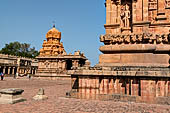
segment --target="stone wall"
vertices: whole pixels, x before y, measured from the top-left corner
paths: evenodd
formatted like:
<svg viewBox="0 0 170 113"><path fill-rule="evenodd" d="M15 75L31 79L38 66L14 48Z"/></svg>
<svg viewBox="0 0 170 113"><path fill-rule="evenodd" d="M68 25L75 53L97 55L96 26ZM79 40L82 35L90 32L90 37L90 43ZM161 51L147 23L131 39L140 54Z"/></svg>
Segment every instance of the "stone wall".
<svg viewBox="0 0 170 113"><path fill-rule="evenodd" d="M135 72L136 69L132 69L130 75L130 69L129 71L127 67L127 70L122 71L120 70L115 71L113 70L107 71L97 70L91 70L91 71L87 70L74 72L71 77L72 79L72 92L76 94L73 95L77 98L86 99L95 99L108 100L112 100L119 101L117 100L126 101L142 102L153 103L170 104L170 78L169 69L164 70L154 69L146 69L144 68ZM90 74L93 72L92 71L95 72L91 75L89 77L88 73Z"/></svg>

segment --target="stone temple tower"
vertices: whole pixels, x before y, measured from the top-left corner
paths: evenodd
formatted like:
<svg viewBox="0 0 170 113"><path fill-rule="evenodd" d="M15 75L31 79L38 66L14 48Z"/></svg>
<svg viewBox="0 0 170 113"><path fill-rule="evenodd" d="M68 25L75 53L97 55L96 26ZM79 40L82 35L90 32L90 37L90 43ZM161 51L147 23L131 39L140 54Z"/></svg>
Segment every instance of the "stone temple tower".
<svg viewBox="0 0 170 113"><path fill-rule="evenodd" d="M143 102L152 103L166 104L170 104L170 38L170 0L105 0L106 12L106 24L104 25L106 32L106 34L100 36L100 41L105 44L99 48L102 53L99 57L99 63L95 67L85 68L69 71L69 74L71 74L72 82L72 89L70 92L70 96L79 98L92 99L102 99L107 100L107 99L123 101Z"/></svg>
<svg viewBox="0 0 170 113"><path fill-rule="evenodd" d="M49 56L47 55L51 56L55 56L61 54L66 54L64 49L63 44L64 43L60 42L61 38L61 32L58 31L55 27L55 25L53 25L53 28L48 31L46 35L47 40L44 40L42 47L43 46L42 50L41 48L40 51L40 56Z"/></svg>

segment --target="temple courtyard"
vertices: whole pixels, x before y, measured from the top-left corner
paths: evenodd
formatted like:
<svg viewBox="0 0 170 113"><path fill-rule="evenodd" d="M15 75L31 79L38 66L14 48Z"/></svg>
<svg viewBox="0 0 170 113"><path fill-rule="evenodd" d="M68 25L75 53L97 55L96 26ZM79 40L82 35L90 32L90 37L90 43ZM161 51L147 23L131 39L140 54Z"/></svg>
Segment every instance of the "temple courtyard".
<svg viewBox="0 0 170 113"><path fill-rule="evenodd" d="M24 77L18 79L14 79L11 77L6 77L4 81L0 81L0 89L9 88L19 88L24 89L22 96L24 98L28 100L26 101L14 104L1 104L0 107L0 113L170 113L170 105L166 105L150 104L143 103L123 102L108 101L92 100L78 99L70 98L66 98L65 95L67 91L71 90L71 83L70 79L45 80L36 79L32 78L30 81L28 78ZM37 93L40 88L44 88L45 92L45 95L49 97L48 98L47 100L37 101L33 100L33 98Z"/></svg>

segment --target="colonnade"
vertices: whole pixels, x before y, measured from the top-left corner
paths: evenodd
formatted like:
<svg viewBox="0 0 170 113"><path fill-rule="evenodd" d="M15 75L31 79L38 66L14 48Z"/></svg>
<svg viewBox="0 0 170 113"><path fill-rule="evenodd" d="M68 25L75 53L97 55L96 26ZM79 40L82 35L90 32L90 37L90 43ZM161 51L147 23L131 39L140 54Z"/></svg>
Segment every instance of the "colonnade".
<svg viewBox="0 0 170 113"><path fill-rule="evenodd" d="M0 72L4 72L2 73L9 75L13 75L17 73L18 72L20 74L27 74L27 73L31 74L35 74L36 72L36 68L34 67L28 68L26 67L22 68L15 66L0 66Z"/></svg>

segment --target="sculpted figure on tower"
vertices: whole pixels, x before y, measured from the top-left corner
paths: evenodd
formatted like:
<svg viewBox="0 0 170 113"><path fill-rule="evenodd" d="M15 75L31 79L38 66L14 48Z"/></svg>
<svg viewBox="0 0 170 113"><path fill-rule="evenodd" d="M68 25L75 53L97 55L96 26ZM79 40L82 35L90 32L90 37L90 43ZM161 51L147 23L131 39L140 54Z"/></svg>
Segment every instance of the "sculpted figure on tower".
<svg viewBox="0 0 170 113"><path fill-rule="evenodd" d="M124 26L126 28L130 27L129 21L130 17L130 12L128 4L126 4L126 5L122 7L122 12L121 16L123 20Z"/></svg>

